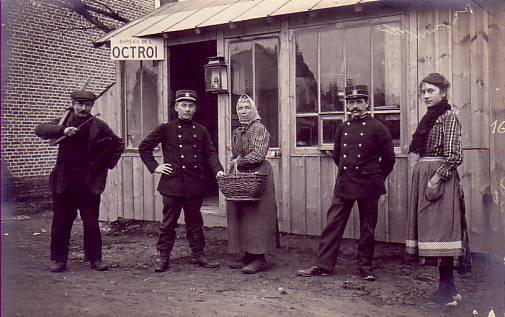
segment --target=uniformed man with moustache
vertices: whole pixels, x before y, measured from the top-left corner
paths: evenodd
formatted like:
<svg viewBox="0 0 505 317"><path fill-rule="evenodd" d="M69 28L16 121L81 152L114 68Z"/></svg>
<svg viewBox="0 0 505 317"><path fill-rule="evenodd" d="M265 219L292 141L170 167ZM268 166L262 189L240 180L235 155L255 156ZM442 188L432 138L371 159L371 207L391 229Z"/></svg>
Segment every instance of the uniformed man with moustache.
<svg viewBox="0 0 505 317"><path fill-rule="evenodd" d="M352 85L345 88L346 109L350 115L347 120L339 125L336 130L333 157L338 170L333 199L327 215L328 222L320 237L319 252L315 265L305 270L299 270L298 274L302 276L331 275L335 266L342 237L354 203L358 204L360 224L360 237L358 243L358 254L359 274L366 280L375 280L375 275L373 270L374 240L374 233L378 217L378 202L381 195L386 193L385 180L392 170L395 163L395 155L391 136L388 130L381 122L374 118L367 112L368 102L368 93L366 85Z"/></svg>
<svg viewBox="0 0 505 317"><path fill-rule="evenodd" d="M50 246L51 258L54 262L51 267L51 272L62 272L66 270L72 226L79 209L84 229L84 253L93 270L104 271L109 268L102 260L102 241L98 222L100 201L100 196L105 188L108 169L115 167L124 149L124 142L110 128L105 122L90 115L97 96L89 91L82 89L71 93L72 107L67 109L63 118L56 118L52 122L40 124L35 128L36 135L45 139L64 139L60 143L56 163L49 180L53 201L53 217L51 231L51 242Z"/></svg>
<svg viewBox="0 0 505 317"><path fill-rule="evenodd" d="M205 127L193 121L193 116L196 111L197 96L195 91L189 90L177 90L175 97L175 108L178 118L170 122L161 124L142 141L139 147L139 152L142 160L151 173L158 173L162 175L157 188L163 199L163 215L157 247L159 258L155 268L155 272L164 272L170 267L170 255L176 239L176 225L182 209L184 209L186 228L186 234L193 256L193 263L199 266L210 268L218 267L218 263L210 261L204 254L205 242L203 228L203 219L200 209L202 205L205 188L205 174L209 169L216 176L224 174L222 166L219 161L217 152ZM153 156L153 150L160 143L163 154L163 163L158 163Z"/></svg>

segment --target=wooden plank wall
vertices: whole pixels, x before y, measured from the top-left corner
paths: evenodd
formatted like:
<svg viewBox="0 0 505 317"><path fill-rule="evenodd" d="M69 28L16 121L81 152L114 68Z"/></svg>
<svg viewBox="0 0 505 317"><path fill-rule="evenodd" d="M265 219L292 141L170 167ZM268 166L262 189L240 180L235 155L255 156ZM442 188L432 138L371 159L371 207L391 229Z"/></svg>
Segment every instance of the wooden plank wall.
<svg viewBox="0 0 505 317"><path fill-rule="evenodd" d="M500 106L499 102L490 102L491 83L495 82L496 74L489 74L494 69L505 66L503 61L494 60L495 65L490 65L497 48L504 45L499 39L499 33L503 34L503 30L495 24L496 35L490 34L490 30L493 26L488 12L503 12L503 3L498 10L482 8L480 5L461 3L459 7L448 8L424 8L416 12L415 18L412 14L411 19L417 19L417 46L418 54L417 73L418 81L433 70L446 76L452 84L449 93L449 99L462 124L464 159L463 165L459 169L465 193L465 202L471 237L472 251L489 252L489 229L492 225L491 217L490 190L493 175L489 172L491 164L497 164L498 157L491 154L489 131L490 117ZM419 118L427 111L419 101L418 113ZM503 234L503 226L500 233Z"/></svg>
<svg viewBox="0 0 505 317"><path fill-rule="evenodd" d="M122 195L120 195L119 189L121 181L120 178L121 174L117 166L114 170L109 170L106 186L106 191L102 194L100 210L100 220L116 220L119 211L122 199ZM121 135L120 114L119 116L120 110L118 106L119 91L119 85L114 85L110 88L95 102L95 106L93 108L93 114L100 113L100 119L106 122L117 135Z"/></svg>
<svg viewBox="0 0 505 317"><path fill-rule="evenodd" d="M150 173L143 164L138 154L129 152L124 154L116 168L120 171L122 179L121 184L117 189L123 198L117 217L128 219L144 220L151 221L158 221L162 219L162 202L161 195L157 192L156 187L159 181L159 175ZM155 157L157 161L162 161L161 153L157 154L155 152Z"/></svg>
<svg viewBox="0 0 505 317"><path fill-rule="evenodd" d="M291 183L290 198L291 202L290 217L291 221L290 226L292 233L314 235L319 235L326 224L326 214L332 199L337 170L332 158L325 156L291 156ZM397 162L393 171L387 181L388 193L382 197L379 203L379 219L376 232L376 238L381 241L404 242L407 202L408 195L406 185L408 181L407 166L407 156L397 157ZM344 233L345 238L359 238L359 216L355 207Z"/></svg>
<svg viewBox="0 0 505 317"><path fill-rule="evenodd" d="M407 49L406 58L409 62L407 82L406 86L408 115L405 127L410 138L419 120L426 113L426 107L416 96L418 81L431 72L439 72L446 76L452 84L449 93L449 99L461 121L463 128L464 164L459 168L465 193L465 200L473 250L479 252L489 252L502 246L488 242L489 234L494 234L496 241L504 241L505 207L503 200L505 190L504 167L499 158L505 157L505 133L490 134L488 128L495 119L499 125L504 119L505 78L502 71L505 66L504 22L504 4L499 4L500 8L484 8L474 5L470 7L462 3L460 7L446 8L423 7L411 10L405 24L411 33L406 40ZM291 172L289 176L289 190L290 196L289 223L282 228L288 228L292 233L318 235L326 223L326 212L331 201L336 171L331 159L323 156L305 155L291 155L288 168ZM388 180L388 193L381 198L379 219L376 234L378 240L398 242L404 242L408 200L409 171L415 157L400 154L394 170ZM359 225L356 211L354 211L345 232L345 237L358 238ZM505 131L505 122L501 127Z"/></svg>
<svg viewBox="0 0 505 317"><path fill-rule="evenodd" d="M116 167L109 171L106 188L101 197L100 221L114 221L119 218L154 221L160 221L162 217L162 198L156 189L160 176L156 174L151 174L143 164L137 152L128 151L123 154ZM108 123L112 130L118 135L122 135L122 129L121 90L121 66L117 63L116 77L119 81L97 100L93 112L100 112L102 120ZM168 117L168 93L163 89L158 89L159 110L158 117L159 122L165 122ZM168 87L168 63L164 61L158 65L158 87ZM161 153L155 153L155 158L161 162ZM169 50L165 47L167 56L169 56Z"/></svg>
<svg viewBox="0 0 505 317"><path fill-rule="evenodd" d="M485 8L489 14L488 19L489 43L490 85L489 89L490 105L490 123L496 123L490 126L490 195L485 201L491 205L490 212L486 215L490 225L487 231L478 232L474 234L479 236L480 239L488 239L487 247L489 252L503 256L505 256L505 210L505 165L503 159L505 155L505 42L505 3L501 2L490 7ZM501 125L502 129L498 129Z"/></svg>

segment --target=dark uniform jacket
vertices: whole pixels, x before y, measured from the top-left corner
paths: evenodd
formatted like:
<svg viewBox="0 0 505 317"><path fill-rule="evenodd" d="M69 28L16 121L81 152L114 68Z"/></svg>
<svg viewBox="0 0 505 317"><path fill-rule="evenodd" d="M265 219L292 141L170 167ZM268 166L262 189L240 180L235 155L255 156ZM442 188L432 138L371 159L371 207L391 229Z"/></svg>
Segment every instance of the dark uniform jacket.
<svg viewBox="0 0 505 317"><path fill-rule="evenodd" d="M395 163L395 155L391 136L387 128L380 121L368 115L363 118L355 120L351 120L341 123L337 128L335 139L333 158L338 168L338 174L335 186L334 194L345 199L360 199L379 196L386 193L384 181L392 170Z"/></svg>
<svg viewBox="0 0 505 317"><path fill-rule="evenodd" d="M153 173L159 164L154 158L153 151L156 146L161 143L163 155L163 162L172 165L173 173L169 175L162 174L157 190L163 195L183 197L196 196L203 195L205 191L205 172L210 170L214 175L219 171L223 170L218 158L217 152L205 127L192 121L176 119L168 123L162 124L159 126L142 141L139 147L139 152L142 160L150 172Z"/></svg>
<svg viewBox="0 0 505 317"><path fill-rule="evenodd" d="M61 193L65 191L72 182L83 184L94 194L101 194L105 188L108 169L114 168L118 161L124 149L124 144L121 138L116 135L105 122L95 117L89 122L79 129L78 133L73 136L68 137L60 143L55 167L51 173L49 181L52 193ZM61 137L66 126L77 126L71 123L75 117L71 112L68 125L58 125L59 118L54 119L51 123L44 123L36 126L35 131L36 135L45 139L53 139Z"/></svg>

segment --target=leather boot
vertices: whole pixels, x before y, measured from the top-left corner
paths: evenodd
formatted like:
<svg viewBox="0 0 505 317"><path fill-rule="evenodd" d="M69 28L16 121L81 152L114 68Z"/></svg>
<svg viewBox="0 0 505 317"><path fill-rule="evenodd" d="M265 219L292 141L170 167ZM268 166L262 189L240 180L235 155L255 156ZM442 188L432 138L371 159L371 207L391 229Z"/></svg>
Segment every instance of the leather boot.
<svg viewBox="0 0 505 317"><path fill-rule="evenodd" d="M374 269L370 268L360 267L359 270L359 274L363 280L372 281L374 281L376 278L374 271Z"/></svg>
<svg viewBox="0 0 505 317"><path fill-rule="evenodd" d="M96 261L91 261L90 264L91 268L96 271L108 271L108 265L103 262L100 260L94 260Z"/></svg>
<svg viewBox="0 0 505 317"><path fill-rule="evenodd" d="M219 263L214 261L210 261L205 255L201 255L197 256L193 256L192 261L192 263L198 266L206 268L215 268L219 266Z"/></svg>
<svg viewBox="0 0 505 317"><path fill-rule="evenodd" d="M259 272L268 270L270 267L266 260L264 255L255 255L253 261L246 266L242 268L242 272L245 274L254 274Z"/></svg>
<svg viewBox="0 0 505 317"><path fill-rule="evenodd" d="M247 253L245 255L239 258L229 261L228 266L233 269L241 269L243 268L252 262L253 259L251 255Z"/></svg>
<svg viewBox="0 0 505 317"><path fill-rule="evenodd" d="M155 272L159 273L160 272L165 272L170 266L170 261L168 256L159 256L155 266L154 271Z"/></svg>
<svg viewBox="0 0 505 317"><path fill-rule="evenodd" d="M66 262L64 262L54 261L50 267L51 272L57 273L61 272L64 272L66 269Z"/></svg>
<svg viewBox="0 0 505 317"><path fill-rule="evenodd" d="M333 274L333 272L319 267L314 265L307 269L302 269L297 271L297 274L301 276L309 277L318 276L329 276Z"/></svg>

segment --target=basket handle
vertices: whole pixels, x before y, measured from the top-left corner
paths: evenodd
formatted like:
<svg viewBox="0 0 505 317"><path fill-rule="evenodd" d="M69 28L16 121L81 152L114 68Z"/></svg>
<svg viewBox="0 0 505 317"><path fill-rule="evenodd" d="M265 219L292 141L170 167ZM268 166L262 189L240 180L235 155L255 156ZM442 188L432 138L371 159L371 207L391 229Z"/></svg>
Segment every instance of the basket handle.
<svg viewBox="0 0 505 317"><path fill-rule="evenodd" d="M233 163L234 161L232 160L232 166L233 164L232 174L236 174L241 173L238 170L238 165L236 161L234 162L236 163Z"/></svg>

